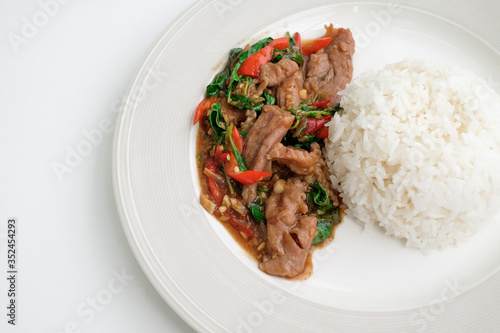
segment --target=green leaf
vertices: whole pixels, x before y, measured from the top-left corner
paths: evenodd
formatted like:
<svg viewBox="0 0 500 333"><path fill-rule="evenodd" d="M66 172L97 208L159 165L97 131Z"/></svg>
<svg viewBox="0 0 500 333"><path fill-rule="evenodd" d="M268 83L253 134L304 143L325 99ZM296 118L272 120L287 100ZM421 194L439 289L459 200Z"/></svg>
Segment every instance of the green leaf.
<svg viewBox="0 0 500 333"><path fill-rule="evenodd" d="M335 208L331 214L327 215L321 215L317 217L317 226L316 228L318 233L312 241L312 245L316 245L324 241L329 238L332 232L333 227L342 222L339 213L339 209Z"/></svg>
<svg viewBox="0 0 500 333"><path fill-rule="evenodd" d="M222 91L226 91L227 87L226 83L231 74L230 68L232 63L236 58L243 50L239 48L230 49L228 62L224 70L217 75L214 79L213 82L208 85L206 89L206 97L209 98L217 95Z"/></svg>
<svg viewBox="0 0 500 333"><path fill-rule="evenodd" d="M250 130L245 130L247 131L239 131L242 138L243 139L245 139L249 131Z"/></svg>
<svg viewBox="0 0 500 333"><path fill-rule="evenodd" d="M231 65L235 60L243 51L243 49L241 48L234 48L230 50L229 55L229 61L227 65L227 69L230 69Z"/></svg>
<svg viewBox="0 0 500 333"><path fill-rule="evenodd" d="M312 241L312 245L316 245L323 242L324 241L330 237L332 230L333 224L333 220L331 216L327 215L321 215L323 216L318 216L317 225L316 230L317 228L317 234Z"/></svg>
<svg viewBox="0 0 500 333"><path fill-rule="evenodd" d="M328 195L325 190L318 181L314 183L309 186L313 189L307 194L307 199L311 205L323 211L326 211L332 208L333 206Z"/></svg>
<svg viewBox="0 0 500 333"><path fill-rule="evenodd" d="M225 86L230 74L229 70L224 70L217 75L213 82L208 85L206 89L206 97L208 98L213 97L218 95L220 91L224 89L224 85Z"/></svg>
<svg viewBox="0 0 500 333"><path fill-rule="evenodd" d="M270 105L274 105L276 102L275 97L272 95L268 94L265 92L264 91L263 95L265 99L265 104Z"/></svg>
<svg viewBox="0 0 500 333"><path fill-rule="evenodd" d="M209 116L209 121L212 128L215 134L216 138L216 142L220 142L224 135L224 133L226 129L226 125L225 121L223 117L220 103L216 103L211 107L211 112Z"/></svg>
<svg viewBox="0 0 500 333"><path fill-rule="evenodd" d="M262 221L266 222L267 221L265 216L262 212L261 210L261 206L260 206L256 204L252 204L249 208L250 211L254 219L260 222Z"/></svg>

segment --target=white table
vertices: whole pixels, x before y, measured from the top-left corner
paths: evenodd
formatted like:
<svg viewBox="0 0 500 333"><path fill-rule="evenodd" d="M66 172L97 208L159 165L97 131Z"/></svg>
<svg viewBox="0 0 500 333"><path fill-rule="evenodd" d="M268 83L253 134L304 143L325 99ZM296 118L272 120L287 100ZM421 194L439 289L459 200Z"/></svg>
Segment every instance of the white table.
<svg viewBox="0 0 500 333"><path fill-rule="evenodd" d="M155 39L174 18L187 9L195 1L135 0L82 1L58 0L19 0L0 2L0 108L1 112L0 209L1 272L0 277L0 332L194 332L159 296L141 270L127 243L115 207L111 176L113 131L120 102L137 66ZM14 216L17 223L15 301L16 311L15 326L9 325L6 306L12 298L7 295L10 284L7 280L7 221Z"/></svg>

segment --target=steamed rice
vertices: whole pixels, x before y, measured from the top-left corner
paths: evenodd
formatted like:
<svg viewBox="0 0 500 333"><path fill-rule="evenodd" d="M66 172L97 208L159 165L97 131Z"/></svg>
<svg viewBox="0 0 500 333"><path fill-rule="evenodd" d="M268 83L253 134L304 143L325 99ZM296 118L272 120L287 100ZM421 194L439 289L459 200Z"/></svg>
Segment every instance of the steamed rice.
<svg viewBox="0 0 500 333"><path fill-rule="evenodd" d="M326 153L333 183L348 207L347 215L362 223L369 229L379 224L387 234L399 239L407 239L407 245L423 249L441 248L458 243L468 238L490 219L500 206L500 97L472 74L446 64L422 61L405 61L387 66L383 70L364 74L355 79L342 93L341 105L345 110L335 115L330 124L330 136L326 146Z"/></svg>

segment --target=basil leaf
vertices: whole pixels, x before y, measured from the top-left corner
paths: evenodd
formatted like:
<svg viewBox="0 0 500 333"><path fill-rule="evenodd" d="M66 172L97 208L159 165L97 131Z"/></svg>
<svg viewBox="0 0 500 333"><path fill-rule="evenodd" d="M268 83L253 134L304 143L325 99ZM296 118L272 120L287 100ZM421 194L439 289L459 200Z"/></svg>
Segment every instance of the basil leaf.
<svg viewBox="0 0 500 333"><path fill-rule="evenodd" d="M318 216L317 225L316 230L317 228L317 235L313 238L312 243L312 245L316 245L323 242L324 241L330 237L332 231L333 221L331 217L332 216L325 215L323 216Z"/></svg>
<svg viewBox="0 0 500 333"><path fill-rule="evenodd" d="M274 40L270 37L268 37L261 40L254 44L246 51L240 54L238 62L235 65L231 73L230 77L230 81L228 87L228 92L227 94L229 102L231 99L231 94L234 83L242 80L241 76L237 74L237 72L241 66L242 63L251 55L255 53L267 45L270 41Z"/></svg>
<svg viewBox="0 0 500 333"><path fill-rule="evenodd" d="M311 245L316 245L323 242L331 236L332 231L333 227L341 222L340 216L338 207L329 215L321 215L317 217L317 234L313 240Z"/></svg>
<svg viewBox="0 0 500 333"><path fill-rule="evenodd" d="M263 94L265 100L265 104L270 105L274 105L276 102L276 100L274 96L266 93L265 91Z"/></svg>
<svg viewBox="0 0 500 333"><path fill-rule="evenodd" d="M208 98L216 96L220 93L219 92L223 90L228 78L230 74L229 70L225 70L225 71L219 73L216 77L213 82L208 85L206 89L206 97Z"/></svg>
<svg viewBox="0 0 500 333"><path fill-rule="evenodd" d="M243 49L241 48L234 48L230 50L229 55L229 61L227 65L227 69L229 69L229 71L232 64L235 60L243 51Z"/></svg>
<svg viewBox="0 0 500 333"><path fill-rule="evenodd" d="M309 186L313 189L307 194L307 199L311 205L323 211L326 211L333 207L329 197L325 190L319 183L320 182L316 182L312 184Z"/></svg>
<svg viewBox="0 0 500 333"><path fill-rule="evenodd" d="M249 208L250 211L254 219L260 222L262 221L267 222L265 215L263 214L261 210L261 206L260 206L256 204L252 204Z"/></svg>
<svg viewBox="0 0 500 333"><path fill-rule="evenodd" d="M211 107L211 112L209 116L209 121L212 128L215 134L216 140L216 142L220 142L220 140L224 137L224 133L226 129L226 125L225 121L223 117L220 103L216 103Z"/></svg>
<svg viewBox="0 0 500 333"><path fill-rule="evenodd" d="M233 62L243 50L240 48L235 48L230 50L229 55L229 59L225 69L221 72L214 78L213 82L208 85L206 89L206 97L208 98L219 95L220 91L224 91L227 87L226 83L231 74L231 70L230 69Z"/></svg>
<svg viewBox="0 0 500 333"><path fill-rule="evenodd" d="M233 152L233 153L238 164L239 169L241 172L249 170L248 169L247 162L237 149L234 144L232 139L230 139L231 144Z"/></svg>

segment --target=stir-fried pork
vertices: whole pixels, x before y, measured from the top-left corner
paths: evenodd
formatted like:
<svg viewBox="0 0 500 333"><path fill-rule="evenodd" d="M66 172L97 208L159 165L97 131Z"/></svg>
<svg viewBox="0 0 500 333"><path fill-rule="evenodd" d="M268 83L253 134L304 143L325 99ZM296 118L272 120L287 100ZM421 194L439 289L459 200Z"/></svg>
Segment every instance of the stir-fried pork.
<svg viewBox="0 0 500 333"><path fill-rule="evenodd" d="M311 174L314 170L316 162L318 161L321 155L320 147L318 143L313 143L311 146L311 153L301 148L288 147L278 142L271 150L268 155L269 159L277 161L278 163L287 165L294 173L301 175Z"/></svg>
<svg viewBox="0 0 500 333"><path fill-rule="evenodd" d="M337 29L329 28L326 35L333 37L332 41L325 49L320 51L316 54L311 55L310 59L307 65L307 74L304 83L304 87L308 90L310 99L318 93L318 100L323 101L330 99L330 106L334 108L340 101L340 97L337 93L345 88L347 84L351 81L353 70L352 57L355 51L355 44L350 30L341 28Z"/></svg>
<svg viewBox="0 0 500 333"><path fill-rule="evenodd" d="M299 106L302 101L298 91L302 90L303 78L302 71L297 71L294 75L288 78L281 83L278 87L276 92L278 105L288 110Z"/></svg>
<svg viewBox="0 0 500 333"><path fill-rule="evenodd" d="M249 131L245 140L245 149L243 155L248 164L249 170L260 171L271 171L271 162L267 157L268 153L275 144L281 141L293 123L295 119L293 115L276 106L267 105L263 107L262 113L255 123ZM242 195L245 202L249 203L253 202L256 197L256 193L257 184L244 185Z"/></svg>
<svg viewBox="0 0 500 333"><path fill-rule="evenodd" d="M299 71L299 67L296 62L287 58L282 58L279 62L275 63L268 63L261 66L260 81L267 83L267 86L270 87L277 86L286 79L290 77L294 74Z"/></svg>
<svg viewBox="0 0 500 333"><path fill-rule="evenodd" d="M267 230L267 255L259 267L268 274L292 278L297 276L303 272L305 267L310 245L313 239L317 233L316 228L317 219L313 216L302 215L308 212L308 207L306 203L306 192L308 184L297 178L290 178L286 183L284 191L280 193L273 193L267 200L266 206Z"/></svg>

